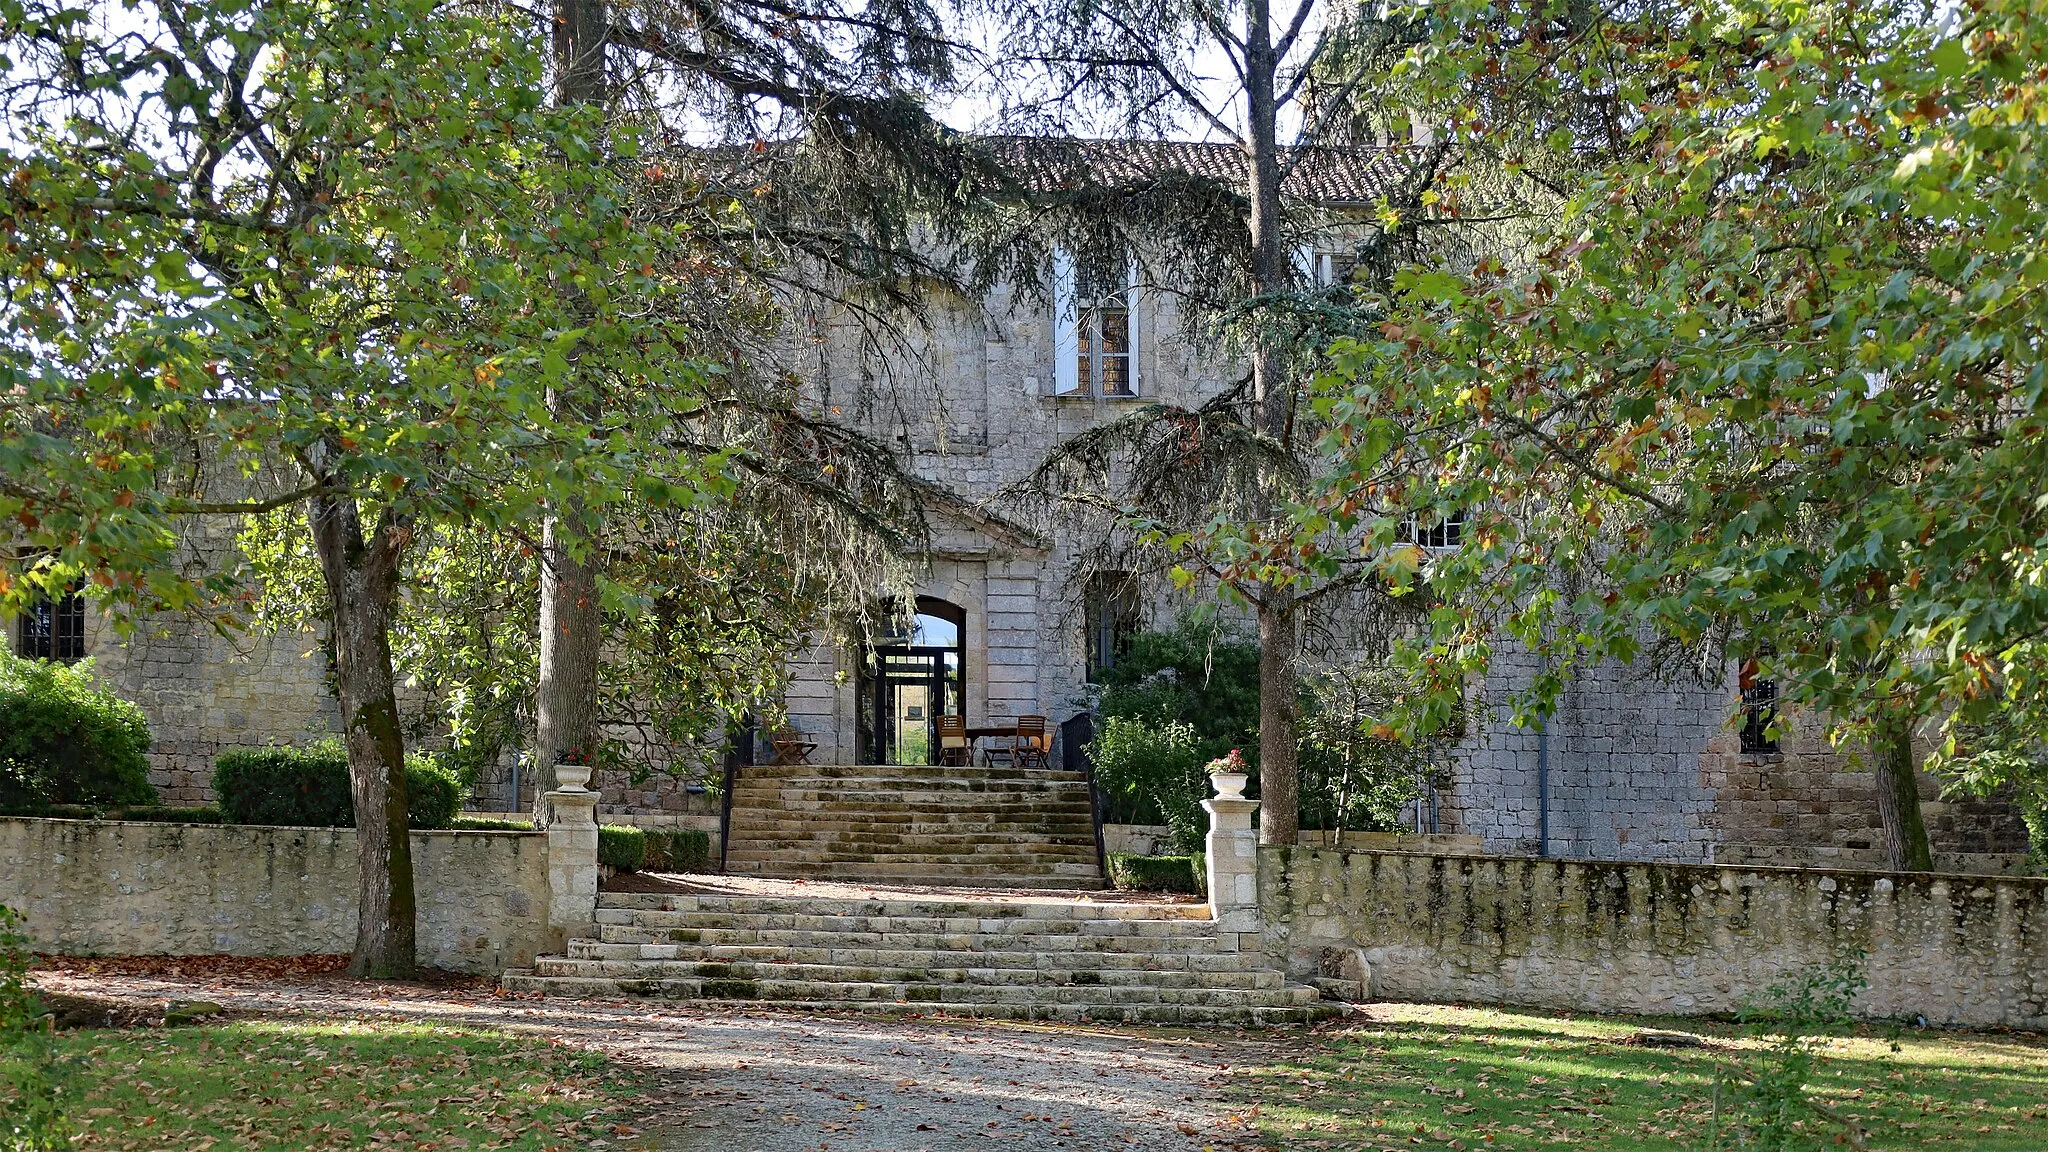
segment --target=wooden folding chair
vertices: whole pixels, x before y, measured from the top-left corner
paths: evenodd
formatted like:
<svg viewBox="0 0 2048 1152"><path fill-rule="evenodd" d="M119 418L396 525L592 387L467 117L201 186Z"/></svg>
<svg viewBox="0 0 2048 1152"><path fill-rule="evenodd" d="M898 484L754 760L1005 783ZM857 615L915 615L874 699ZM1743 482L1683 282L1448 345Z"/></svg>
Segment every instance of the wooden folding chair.
<svg viewBox="0 0 2048 1152"><path fill-rule="evenodd" d="M817 748L817 743L805 739L805 734L795 729L785 727L770 734L769 741L772 752L770 766L810 765L809 755Z"/></svg>
<svg viewBox="0 0 2048 1152"><path fill-rule="evenodd" d="M972 743L967 735L964 717L941 715L936 720L940 754L939 763L946 766L964 766L972 763Z"/></svg>
<svg viewBox="0 0 2048 1152"><path fill-rule="evenodd" d="M1047 718L1042 715L1020 715L1017 719L1017 732L1014 743L1012 757L1018 767L1048 768L1051 739Z"/></svg>

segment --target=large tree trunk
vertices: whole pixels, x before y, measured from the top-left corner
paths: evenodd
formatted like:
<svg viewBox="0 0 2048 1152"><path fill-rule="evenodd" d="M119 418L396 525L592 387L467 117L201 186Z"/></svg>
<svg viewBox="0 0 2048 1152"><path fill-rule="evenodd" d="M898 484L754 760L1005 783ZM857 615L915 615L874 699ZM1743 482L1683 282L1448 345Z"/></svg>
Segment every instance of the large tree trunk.
<svg viewBox="0 0 2048 1152"><path fill-rule="evenodd" d="M1297 723L1298 698L1296 601L1291 586L1273 585L1264 588L1258 609L1261 656L1259 772L1261 843L1290 845L1298 840L1299 821ZM1291 264L1283 245L1277 110L1277 58L1273 48L1269 0L1249 0L1246 9L1245 64L1252 288L1261 298L1287 289ZM1267 318L1257 314L1252 367L1257 431L1284 451L1290 448L1294 397L1275 338L1263 330ZM1268 469L1264 519L1274 515L1283 476Z"/></svg>
<svg viewBox="0 0 2048 1152"><path fill-rule="evenodd" d="M578 534L590 528L579 507L571 507L550 518L545 526L541 583L540 669L536 705L538 762L535 767L536 813L544 825L547 814L540 796L556 784L554 767L559 762L590 763L595 750L598 672L603 626L592 556L578 558L571 550Z"/></svg>
<svg viewBox="0 0 2048 1152"><path fill-rule="evenodd" d="M544 527L540 614L540 663L536 696L535 822L544 828L550 817L543 795L555 786L557 762L593 763L597 738L598 672L604 628L596 581L595 526L582 506L574 503L553 511ZM557 103L565 106L603 103L607 99L606 42L609 15L604 0L556 0L553 44ZM590 397L579 394L574 370L549 401L553 409L590 412Z"/></svg>
<svg viewBox="0 0 2048 1152"><path fill-rule="evenodd" d="M1259 608L1260 671L1259 796L1261 803L1259 818L1261 844L1295 844L1299 836L1298 714L1299 697L1296 679L1297 625L1295 605L1290 591L1270 588Z"/></svg>
<svg viewBox="0 0 2048 1152"><path fill-rule="evenodd" d="M403 742L395 698L389 631L406 528L387 513L366 541L356 501L352 497L320 496L308 505L308 519L330 604L336 680L344 728L359 845L358 932L349 971L352 976L384 979L411 976L415 966L415 895L409 836Z"/></svg>
<svg viewBox="0 0 2048 1152"><path fill-rule="evenodd" d="M1900 720L1887 726L1876 735L1877 745L1873 750L1878 807L1888 869L1901 872L1932 872L1931 848L1920 805L1913 745L1913 724Z"/></svg>

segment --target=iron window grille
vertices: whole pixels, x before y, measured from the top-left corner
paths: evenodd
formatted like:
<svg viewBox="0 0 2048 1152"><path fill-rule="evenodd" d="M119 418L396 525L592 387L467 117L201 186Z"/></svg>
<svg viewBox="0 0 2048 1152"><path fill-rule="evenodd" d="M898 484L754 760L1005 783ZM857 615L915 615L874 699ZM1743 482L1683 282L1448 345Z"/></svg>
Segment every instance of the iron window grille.
<svg viewBox="0 0 2048 1152"><path fill-rule="evenodd" d="M1778 714L1778 687L1773 679L1754 679L1742 689L1743 722L1740 733L1741 751L1746 754L1773 754L1779 752L1779 741L1774 729Z"/></svg>

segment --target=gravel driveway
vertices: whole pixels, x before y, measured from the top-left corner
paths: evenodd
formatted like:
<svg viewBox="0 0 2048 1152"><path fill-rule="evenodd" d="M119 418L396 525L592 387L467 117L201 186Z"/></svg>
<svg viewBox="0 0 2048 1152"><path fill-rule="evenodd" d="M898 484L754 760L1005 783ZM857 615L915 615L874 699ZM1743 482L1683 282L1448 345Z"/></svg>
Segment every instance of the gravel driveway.
<svg viewBox="0 0 2048 1152"><path fill-rule="evenodd" d="M541 1033L594 1048L656 1073L666 1095L649 1099L648 1125L663 1152L938 1152L1063 1149L1193 1152L1261 1147L1247 1118L1213 1097L1232 1065L1276 1059L1293 1047L1288 1034L998 1023L830 1014L798 1014L743 1008L549 1001L504 997L488 989L371 984L330 977L284 982L222 974L171 976L57 970L37 972L37 982L48 989L134 997L207 999L237 1010L441 1020Z"/></svg>

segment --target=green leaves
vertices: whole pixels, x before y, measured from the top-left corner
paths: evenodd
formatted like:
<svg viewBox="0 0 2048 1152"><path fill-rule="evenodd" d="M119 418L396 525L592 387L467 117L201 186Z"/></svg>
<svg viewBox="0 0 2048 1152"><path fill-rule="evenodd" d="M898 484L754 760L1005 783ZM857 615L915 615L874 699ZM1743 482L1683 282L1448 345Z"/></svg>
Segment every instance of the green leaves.
<svg viewBox="0 0 2048 1152"><path fill-rule="evenodd" d="M680 266L672 230L643 228L633 217L634 185L606 159L601 116L543 106L538 46L507 15L416 0L280 0L142 9L111 23L45 0L0 9L0 50L17 60L8 118L24 126L0 150L0 282L9 285L0 366L0 515L54 572L101 572L95 596L134 609L196 604L221 589L175 559L187 516L267 508L324 487L411 518L510 530L573 498L597 509L628 494L688 502L731 461L684 451L657 438L677 394L700 395L705 380L677 299L697 290L688 278L644 276L641 269ZM599 434L548 402L572 370L605 381L619 419ZM0 612L37 593L40 579L0 581Z"/></svg>
<svg viewBox="0 0 2048 1152"><path fill-rule="evenodd" d="M1568 50L1533 41L1503 61L1487 49L1439 49L1431 64L1445 90L1503 72L1563 94L1589 76L1640 117L1632 148L1575 148L1586 167L1555 214L1464 271L1436 266L1405 271L1377 348L1339 347L1315 408L1332 420L1332 469L1301 534L1375 485L1407 508L1464 507L1469 518L1462 551L1431 566L1431 586L1455 605L1414 648L1448 695L1485 659L1476 638L1503 629L1549 649L1557 665L1630 654L1652 637L1696 648L1708 661L1756 656L1795 703L1830 711L1845 735L1900 711L1981 732L1990 716L2048 718L2028 663L2048 614L2035 579L2048 530L2035 480L2048 458L2041 278L2048 261L2048 97L2037 76L2012 66L2048 52L2028 3L1992 0L1943 31L1904 7L1746 0L1731 7L1652 13L1592 29ZM1376 575L1398 587L1416 579L1416 558L1382 546L1366 552ZM1474 149L1505 147L1503 132L1483 130L1465 142ZM1567 602L1549 595L1566 570L1582 585ZM1550 686L1538 685L1523 710L1546 710Z"/></svg>

